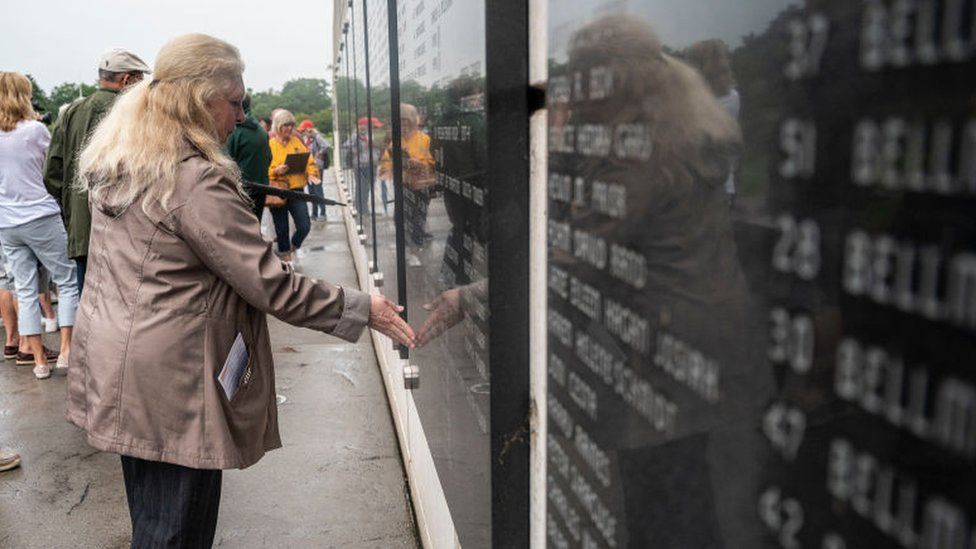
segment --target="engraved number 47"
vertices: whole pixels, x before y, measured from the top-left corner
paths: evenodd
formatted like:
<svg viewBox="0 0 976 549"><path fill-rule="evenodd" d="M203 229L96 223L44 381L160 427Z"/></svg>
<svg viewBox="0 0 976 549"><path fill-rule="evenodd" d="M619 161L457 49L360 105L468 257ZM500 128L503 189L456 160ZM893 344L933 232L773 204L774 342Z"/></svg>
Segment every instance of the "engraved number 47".
<svg viewBox="0 0 976 549"><path fill-rule="evenodd" d="M772 404L765 413L763 419L763 431L772 445L786 460L791 461L796 457L799 448L803 441L806 427L806 416L800 409L781 402Z"/></svg>

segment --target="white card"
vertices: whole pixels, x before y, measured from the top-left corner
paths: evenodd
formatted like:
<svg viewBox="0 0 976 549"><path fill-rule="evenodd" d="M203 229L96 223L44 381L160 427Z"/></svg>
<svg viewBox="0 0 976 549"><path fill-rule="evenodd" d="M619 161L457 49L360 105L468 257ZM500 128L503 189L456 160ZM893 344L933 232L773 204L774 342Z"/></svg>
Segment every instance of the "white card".
<svg viewBox="0 0 976 549"><path fill-rule="evenodd" d="M240 385L241 379L249 362L249 354L241 334L238 333L218 377L226 397L229 400L233 399Z"/></svg>

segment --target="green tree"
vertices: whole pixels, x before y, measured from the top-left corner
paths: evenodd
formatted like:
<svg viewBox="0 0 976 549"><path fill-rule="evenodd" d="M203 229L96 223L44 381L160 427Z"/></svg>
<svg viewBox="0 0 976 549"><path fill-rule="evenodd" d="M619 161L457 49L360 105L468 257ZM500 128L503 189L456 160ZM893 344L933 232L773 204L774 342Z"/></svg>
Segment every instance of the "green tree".
<svg viewBox="0 0 976 549"><path fill-rule="evenodd" d="M356 123L354 113L359 112L361 116L365 116L366 108L366 89L362 80L358 79L348 79L344 76L340 76L337 80L335 91L337 95L335 101L343 116L338 120L341 132L345 133L353 131L354 127Z"/></svg>
<svg viewBox="0 0 976 549"><path fill-rule="evenodd" d="M252 105L251 109L254 114L259 117L270 116L271 111L279 106L279 101L277 93L273 90L255 92L249 91L252 97Z"/></svg>
<svg viewBox="0 0 976 549"><path fill-rule="evenodd" d="M332 109L321 109L321 110L309 113L305 112L295 112L293 113L297 121L301 121L305 119L310 119L317 129L324 134L331 134L332 130Z"/></svg>
<svg viewBox="0 0 976 549"><path fill-rule="evenodd" d="M273 109L282 108L289 110L298 118L300 113L306 118L314 118L310 115L326 110L331 110L332 102L329 83L322 79L300 78L291 80L284 84L280 91L272 89L257 92L251 91L252 101L252 111L257 117L269 116Z"/></svg>
<svg viewBox="0 0 976 549"><path fill-rule="evenodd" d="M53 113L57 114L61 106L70 103L80 97L87 97L96 91L97 87L93 85L82 83L78 83L64 82L54 87L50 93L49 99Z"/></svg>
<svg viewBox="0 0 976 549"><path fill-rule="evenodd" d="M287 81L280 92L281 107L293 111L313 112L332 107L328 81L321 79L311 79L304 78Z"/></svg>
<svg viewBox="0 0 976 549"><path fill-rule="evenodd" d="M37 102L44 111L50 111L50 102L48 97L42 88L37 83L32 75L28 74L27 77L30 81L32 86L32 99Z"/></svg>

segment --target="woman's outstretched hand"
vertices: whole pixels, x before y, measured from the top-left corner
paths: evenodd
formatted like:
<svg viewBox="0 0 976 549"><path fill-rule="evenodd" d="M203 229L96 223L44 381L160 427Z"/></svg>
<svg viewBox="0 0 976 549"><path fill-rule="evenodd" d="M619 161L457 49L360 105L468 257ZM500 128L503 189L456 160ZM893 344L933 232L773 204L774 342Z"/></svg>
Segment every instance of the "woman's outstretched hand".
<svg viewBox="0 0 976 549"><path fill-rule="evenodd" d="M372 328L388 336L398 342L411 348L416 347L415 335L411 327L397 314L402 311L403 307L395 304L382 295L374 294L371 296L371 304L368 325Z"/></svg>

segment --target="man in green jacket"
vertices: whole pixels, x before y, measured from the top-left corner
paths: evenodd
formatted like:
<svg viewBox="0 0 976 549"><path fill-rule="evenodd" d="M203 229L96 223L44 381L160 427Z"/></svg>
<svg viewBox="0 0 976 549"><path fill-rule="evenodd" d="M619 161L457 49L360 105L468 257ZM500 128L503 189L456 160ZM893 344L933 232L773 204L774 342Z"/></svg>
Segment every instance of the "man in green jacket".
<svg viewBox="0 0 976 549"><path fill-rule="evenodd" d="M269 177L268 170L271 160L271 154L268 141L268 135L251 111L251 98L249 94L244 97L242 106L246 116L244 121L236 126L235 130L228 138L224 147L226 152L239 166L243 181L265 185L269 185ZM262 216L265 202L265 195L249 189L247 192L253 202L252 210L260 221Z"/></svg>
<svg viewBox="0 0 976 549"><path fill-rule="evenodd" d="M77 100L65 109L55 124L44 168L44 181L49 193L53 195L61 207L68 238L68 256L76 261L79 291L82 289L86 270L91 219L87 194L74 186L77 174L77 159L86 140L106 113L110 110L120 91L137 83L150 71L145 62L133 53L120 49L113 49L103 54L98 67L99 89L87 98Z"/></svg>

